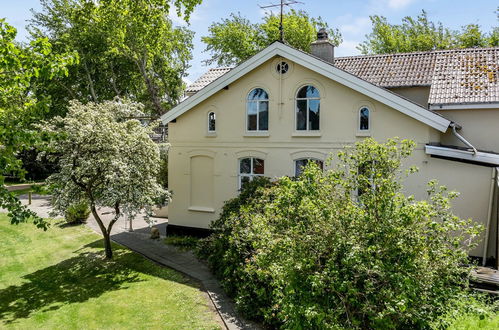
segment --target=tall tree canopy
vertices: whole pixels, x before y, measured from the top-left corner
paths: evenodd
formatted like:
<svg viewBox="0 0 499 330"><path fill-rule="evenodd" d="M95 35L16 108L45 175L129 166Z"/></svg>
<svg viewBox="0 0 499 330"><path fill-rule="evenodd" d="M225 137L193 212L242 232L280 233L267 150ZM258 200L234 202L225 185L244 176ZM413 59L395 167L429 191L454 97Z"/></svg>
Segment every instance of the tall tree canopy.
<svg viewBox="0 0 499 330"><path fill-rule="evenodd" d="M211 52L211 58L205 62L209 64L215 63L220 66L232 66L241 62L260 51L271 43L279 39L279 25L280 17L272 14L267 14L260 23L251 23L247 18L243 17L240 13L236 14L232 13L229 18L223 19L219 22L213 23L209 28L209 35L202 37L202 41L207 45L205 51ZM310 16L304 11L298 11L292 10L283 16L284 40L292 46L307 52L310 51L310 45L317 37L317 31L321 28L327 28L331 40L337 45L341 43L342 39L341 35L337 29L328 28L327 23L323 21L321 17L315 18Z"/></svg>
<svg viewBox="0 0 499 330"><path fill-rule="evenodd" d="M53 43L55 52L75 51L79 54L80 62L69 68L69 77L58 79L55 83L45 85L38 89L37 93L51 96L54 101L53 113L58 114L67 107L69 100L76 99L82 102L97 102L118 97L127 97L145 104L147 112L154 115L160 115L177 103L182 94L183 88L182 78L185 74L191 55L193 33L184 27L175 27L168 16L172 4L176 6L177 13L188 19L195 5L199 4L202 0L101 0L97 1L81 0L41 0L42 10L35 13L30 25L31 35L35 38L42 36L47 38Z"/></svg>
<svg viewBox="0 0 499 330"><path fill-rule="evenodd" d="M440 21L436 23L430 20L426 12L422 9L422 13L415 18L408 16L402 19L402 24L390 24L385 17L376 15L370 17L372 24L372 32L366 36L366 40L357 47L364 54L377 54L403 52L423 51L456 48L487 47L499 46L499 27L495 27L489 32L483 32L478 24L470 24L463 26L460 31L455 31L445 27Z"/></svg>
<svg viewBox="0 0 499 330"><path fill-rule="evenodd" d="M77 63L77 57L74 53L68 52L54 53L52 46L46 38L36 38L26 45L16 43L15 38L17 33L16 29L0 18L0 206L9 209L9 215L14 223L23 221L34 214L25 209L17 199L4 188L4 180L7 173L23 177L24 173L21 162L16 158L20 152L30 147L36 139L36 135L32 127L33 123L45 117L45 113L50 103L50 99L41 95L34 95L33 89L48 81L64 78L68 74L67 66ZM35 222L42 227L46 226L40 219L35 217Z"/></svg>

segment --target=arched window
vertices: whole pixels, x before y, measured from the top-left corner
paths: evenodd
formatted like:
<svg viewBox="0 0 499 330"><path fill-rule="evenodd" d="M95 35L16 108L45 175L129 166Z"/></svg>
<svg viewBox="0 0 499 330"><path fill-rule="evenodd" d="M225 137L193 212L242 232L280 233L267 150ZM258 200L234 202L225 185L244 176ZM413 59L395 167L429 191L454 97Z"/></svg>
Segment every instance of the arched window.
<svg viewBox="0 0 499 330"><path fill-rule="evenodd" d="M315 162L320 169L323 170L323 168L324 164L322 160L317 159L313 158L305 158L301 159L295 160L295 175L296 177L300 176L303 172L304 166L305 168L310 161L311 161Z"/></svg>
<svg viewBox="0 0 499 330"><path fill-rule="evenodd" d="M268 93L264 90L260 88L255 88L248 94L247 103L247 131L268 131L268 116L269 106Z"/></svg>
<svg viewBox="0 0 499 330"><path fill-rule="evenodd" d="M369 131L370 129L370 112L369 108L365 107L362 107L359 111L359 126L358 126L360 131Z"/></svg>
<svg viewBox="0 0 499 330"><path fill-rule="evenodd" d="M311 85L307 85L299 89L296 99L296 130L319 130L320 106L320 95L318 89Z"/></svg>
<svg viewBox="0 0 499 330"><path fill-rule="evenodd" d="M264 160L262 159L251 157L246 158L239 159L239 190L243 187L245 183L252 181L255 177L264 175Z"/></svg>
<svg viewBox="0 0 499 330"><path fill-rule="evenodd" d="M216 114L213 112L209 112L208 117L208 132L212 133L216 131Z"/></svg>

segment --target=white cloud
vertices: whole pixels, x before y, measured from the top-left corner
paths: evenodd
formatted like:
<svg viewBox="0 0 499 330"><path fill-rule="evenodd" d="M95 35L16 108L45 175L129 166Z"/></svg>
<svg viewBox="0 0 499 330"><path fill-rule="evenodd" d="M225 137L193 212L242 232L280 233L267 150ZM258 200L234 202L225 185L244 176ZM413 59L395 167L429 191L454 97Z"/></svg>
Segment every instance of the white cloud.
<svg viewBox="0 0 499 330"><path fill-rule="evenodd" d="M388 6L393 9L400 9L405 7L411 3L415 1L413 0L388 0Z"/></svg>
<svg viewBox="0 0 499 330"><path fill-rule="evenodd" d="M367 17L360 17L349 21L352 23L350 23L341 25L339 28L342 33L344 34L363 35L369 30L371 22L369 18Z"/></svg>
<svg viewBox="0 0 499 330"><path fill-rule="evenodd" d="M356 40L345 40L336 48L335 49L335 56L337 57L346 56L359 55L360 51L356 48L359 45L360 41Z"/></svg>

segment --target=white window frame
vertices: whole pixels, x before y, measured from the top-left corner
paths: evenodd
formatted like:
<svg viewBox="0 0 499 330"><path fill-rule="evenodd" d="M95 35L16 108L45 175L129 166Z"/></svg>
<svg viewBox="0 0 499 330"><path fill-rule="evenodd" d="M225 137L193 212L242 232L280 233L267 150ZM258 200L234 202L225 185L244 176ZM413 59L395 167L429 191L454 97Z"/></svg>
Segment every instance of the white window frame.
<svg viewBox="0 0 499 330"><path fill-rule="evenodd" d="M370 107L363 105L358 110L358 114L357 131L367 133L371 131L371 114L372 112ZM368 129L361 129L361 112L363 109L367 109L368 111Z"/></svg>
<svg viewBox="0 0 499 330"><path fill-rule="evenodd" d="M247 157L242 157L238 159L238 189L241 190L242 186L242 177L248 177L250 181L250 182L256 177L261 177L265 175L265 159L257 157L249 156ZM264 167L264 174L254 174L253 159L258 159L263 161ZM245 159L250 159L250 173L241 173L241 161Z"/></svg>
<svg viewBox="0 0 499 330"><path fill-rule="evenodd" d="M217 127L216 120L216 113L213 111L209 111L207 117L207 130L208 134L211 134L216 133L216 125ZM214 117L215 127L215 129L213 130L210 129L210 117L212 113Z"/></svg>
<svg viewBox="0 0 499 330"><path fill-rule="evenodd" d="M313 161L317 161L322 163L322 167L324 171L324 161L321 159L316 158L312 157L301 157L303 158L298 158L293 160L294 164L294 176L297 177L297 166L298 166L297 162L301 160Z"/></svg>
<svg viewBox="0 0 499 330"><path fill-rule="evenodd" d="M246 132L250 133L259 132L267 132L269 131L270 119L270 107L269 94L266 89L265 89L261 87L256 87L251 89L246 98L246 117L245 124ZM265 130L261 130L259 126L259 116L260 112L259 110L260 106L260 102L267 102L267 110L268 114L267 121L267 129ZM249 108L248 106L251 101L251 103L255 103L257 104L256 115L256 121L257 129L255 130L249 130L248 125L248 120L249 114L248 112ZM256 89L261 89L267 94L267 98L263 100L249 100L249 95Z"/></svg>
<svg viewBox="0 0 499 330"><path fill-rule="evenodd" d="M319 89L313 85L311 84L307 84L298 88L295 95L295 115L294 113L295 120L295 124L294 131L299 133L300 132L320 132L321 126L321 114L319 109L319 129L315 130L311 130L309 126L309 100L319 100L319 106L320 108L321 93ZM306 100L306 110L307 108L306 115L306 129L304 130L298 130L297 124L298 122L298 101L300 101L301 100ZM319 93L319 97L306 98L298 98L298 93L304 88L308 86L311 86L315 88L318 92Z"/></svg>

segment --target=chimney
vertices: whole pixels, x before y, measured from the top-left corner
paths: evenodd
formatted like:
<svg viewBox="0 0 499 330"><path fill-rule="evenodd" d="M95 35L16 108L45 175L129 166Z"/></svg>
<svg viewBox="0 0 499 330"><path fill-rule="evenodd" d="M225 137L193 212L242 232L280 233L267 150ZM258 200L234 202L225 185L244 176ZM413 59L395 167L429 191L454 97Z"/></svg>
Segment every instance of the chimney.
<svg viewBox="0 0 499 330"><path fill-rule="evenodd" d="M311 54L319 58L332 64L334 63L334 46L328 37L328 34L325 28L321 28L317 34L317 40L311 44Z"/></svg>

